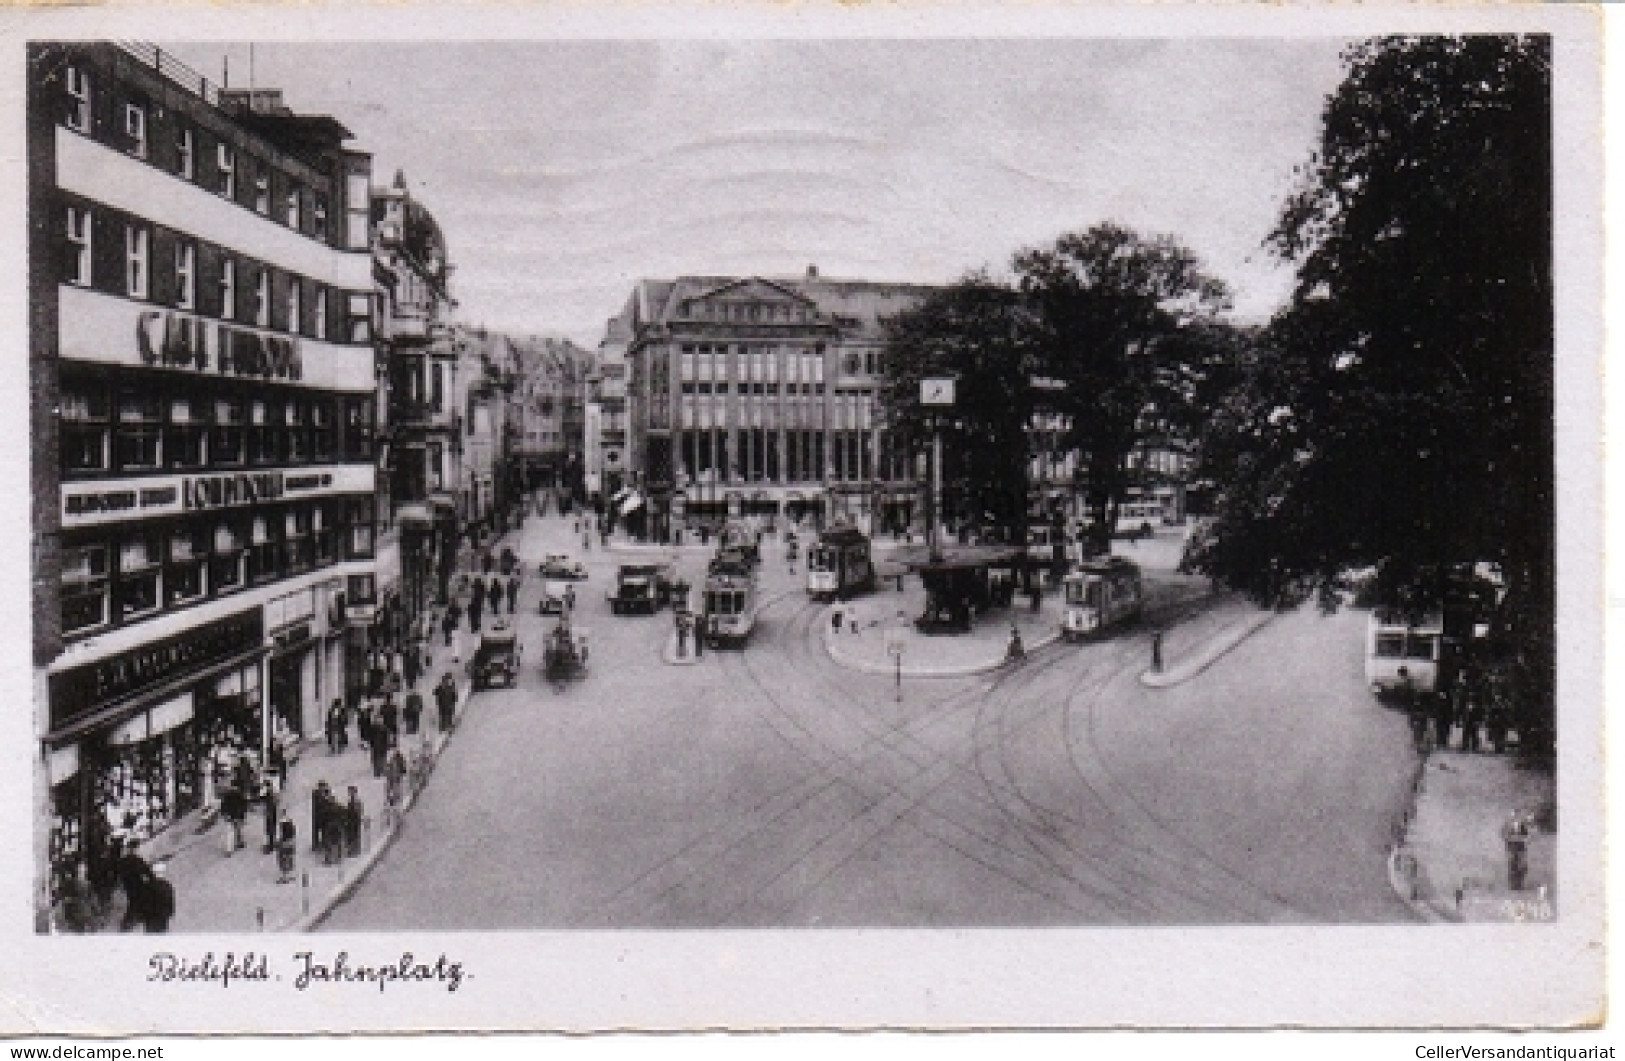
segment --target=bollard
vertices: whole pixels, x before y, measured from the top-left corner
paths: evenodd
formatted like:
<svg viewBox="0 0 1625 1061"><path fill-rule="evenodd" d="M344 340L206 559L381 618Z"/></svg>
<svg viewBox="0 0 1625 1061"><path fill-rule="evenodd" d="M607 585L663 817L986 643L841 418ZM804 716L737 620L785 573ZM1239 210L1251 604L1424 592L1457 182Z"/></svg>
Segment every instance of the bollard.
<svg viewBox="0 0 1625 1061"><path fill-rule="evenodd" d="M307 870L302 872L301 877L301 911L303 915L308 915L310 911L310 872Z"/></svg>

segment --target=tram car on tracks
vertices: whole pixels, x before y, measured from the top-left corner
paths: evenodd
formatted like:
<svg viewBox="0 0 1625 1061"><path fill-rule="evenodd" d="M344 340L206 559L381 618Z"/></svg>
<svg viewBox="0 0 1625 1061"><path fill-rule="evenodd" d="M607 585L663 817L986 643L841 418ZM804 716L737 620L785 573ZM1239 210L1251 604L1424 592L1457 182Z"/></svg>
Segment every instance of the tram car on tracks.
<svg viewBox="0 0 1625 1061"><path fill-rule="evenodd" d="M756 531L742 521L730 520L721 529L718 540L717 557L727 557L741 560L754 569L760 562L759 537Z"/></svg>
<svg viewBox="0 0 1625 1061"><path fill-rule="evenodd" d="M701 601L700 632L712 648L727 646L742 647L748 640L754 628L758 609L758 596L754 568L734 557L720 556L712 562L703 588Z"/></svg>
<svg viewBox="0 0 1625 1061"><path fill-rule="evenodd" d="M1083 563L1063 578L1064 609L1061 624L1061 635L1070 642L1098 636L1121 625L1137 621L1143 613L1144 595L1141 572L1138 565L1122 557L1107 557Z"/></svg>
<svg viewBox="0 0 1625 1061"><path fill-rule="evenodd" d="M826 529L809 550L807 560L807 591L816 600L846 599L856 593L874 591L876 583L876 571L872 556L870 539L855 527L843 524Z"/></svg>

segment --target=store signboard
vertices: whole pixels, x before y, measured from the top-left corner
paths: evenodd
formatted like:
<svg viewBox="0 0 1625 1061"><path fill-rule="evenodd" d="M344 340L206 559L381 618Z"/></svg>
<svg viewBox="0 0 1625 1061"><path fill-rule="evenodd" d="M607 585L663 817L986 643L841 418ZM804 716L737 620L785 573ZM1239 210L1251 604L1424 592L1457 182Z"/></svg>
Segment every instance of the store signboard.
<svg viewBox="0 0 1625 1061"><path fill-rule="evenodd" d="M140 647L49 676L50 728L59 729L102 707L123 701L264 645L263 613L259 607L150 642Z"/></svg>
<svg viewBox="0 0 1625 1061"><path fill-rule="evenodd" d="M158 476L62 484L62 527L66 529L238 507L299 498L373 492L376 474L372 464L351 464L307 469Z"/></svg>

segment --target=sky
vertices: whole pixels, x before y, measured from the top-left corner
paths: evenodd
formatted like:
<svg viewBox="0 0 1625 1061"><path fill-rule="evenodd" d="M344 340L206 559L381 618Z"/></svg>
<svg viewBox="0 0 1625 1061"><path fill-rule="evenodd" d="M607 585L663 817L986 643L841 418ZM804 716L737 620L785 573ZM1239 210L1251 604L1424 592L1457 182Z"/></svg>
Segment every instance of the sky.
<svg viewBox="0 0 1625 1061"><path fill-rule="evenodd" d="M437 217L447 242L459 320L513 333L562 335L594 348L638 280L690 273L787 276L816 265L823 276L926 283L948 282L976 268L1005 273L1014 252L1108 220L1179 239L1233 289L1236 319L1262 320L1286 298L1292 272L1262 245L1318 136L1323 101L1342 79L1342 39L982 39L961 40L685 40L331 44L262 43L252 46L253 85L281 88L294 111L336 116L374 156L374 182L385 185L401 169L411 192ZM246 44L164 45L205 76L249 85L250 49Z"/></svg>

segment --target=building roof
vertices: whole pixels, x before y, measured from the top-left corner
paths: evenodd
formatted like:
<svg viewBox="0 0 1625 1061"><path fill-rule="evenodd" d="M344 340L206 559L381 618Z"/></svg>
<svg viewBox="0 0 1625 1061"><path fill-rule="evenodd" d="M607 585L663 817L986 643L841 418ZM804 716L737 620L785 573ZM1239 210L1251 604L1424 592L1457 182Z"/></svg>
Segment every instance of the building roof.
<svg viewBox="0 0 1625 1061"><path fill-rule="evenodd" d="M809 306L818 316L815 323L838 328L849 337L879 338L886 319L913 306L935 288L928 285L821 277L812 269L805 275L790 277L731 275L688 275L670 279L645 279L638 281L622 313L608 322L607 335L613 338L630 335L650 326L668 325L679 319L683 304L755 288L765 295L777 293L784 298Z"/></svg>

